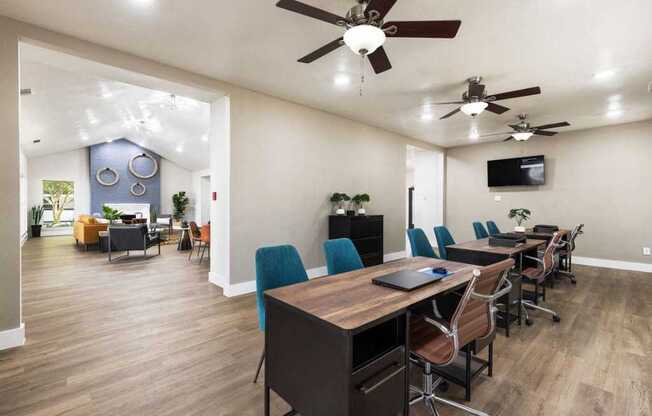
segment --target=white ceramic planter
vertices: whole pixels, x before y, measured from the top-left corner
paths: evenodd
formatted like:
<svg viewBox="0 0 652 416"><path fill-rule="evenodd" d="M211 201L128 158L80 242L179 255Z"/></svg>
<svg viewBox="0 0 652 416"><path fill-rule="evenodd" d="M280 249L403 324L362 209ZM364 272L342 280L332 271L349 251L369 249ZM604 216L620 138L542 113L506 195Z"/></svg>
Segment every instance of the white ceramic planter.
<svg viewBox="0 0 652 416"><path fill-rule="evenodd" d="M526 230L526 228L522 226L516 226L515 228L514 226L514 231L517 232L524 233Z"/></svg>

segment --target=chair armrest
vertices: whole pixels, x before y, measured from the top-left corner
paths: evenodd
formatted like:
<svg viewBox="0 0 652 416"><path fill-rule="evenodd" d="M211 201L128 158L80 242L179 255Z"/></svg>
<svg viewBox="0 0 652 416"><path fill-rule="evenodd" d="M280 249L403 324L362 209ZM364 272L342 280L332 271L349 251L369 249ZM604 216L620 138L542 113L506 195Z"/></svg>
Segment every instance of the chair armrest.
<svg viewBox="0 0 652 416"><path fill-rule="evenodd" d="M527 256L529 255L524 255L524 258L535 261L540 264L543 265L543 261L537 257Z"/></svg>
<svg viewBox="0 0 652 416"><path fill-rule="evenodd" d="M493 302L505 295L511 292L512 288L512 283L507 279L503 278L503 281L507 284L502 289L492 295L486 295L475 292L475 291L471 293L471 297L475 299L480 300L487 303Z"/></svg>
<svg viewBox="0 0 652 416"><path fill-rule="evenodd" d="M435 319L428 317L423 317L424 321L440 330L443 334L449 337L453 337L455 335L455 331L451 330L448 326L448 323L442 320Z"/></svg>

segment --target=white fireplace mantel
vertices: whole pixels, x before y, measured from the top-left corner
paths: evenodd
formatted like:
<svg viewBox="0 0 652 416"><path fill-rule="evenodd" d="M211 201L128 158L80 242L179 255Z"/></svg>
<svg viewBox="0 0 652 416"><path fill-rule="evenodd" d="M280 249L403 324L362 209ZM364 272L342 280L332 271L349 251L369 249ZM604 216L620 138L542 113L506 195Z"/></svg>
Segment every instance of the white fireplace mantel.
<svg viewBox="0 0 652 416"><path fill-rule="evenodd" d="M150 212L150 204L140 203L107 203L103 204L111 208L121 211L126 215L136 215L142 218L146 218L149 224Z"/></svg>

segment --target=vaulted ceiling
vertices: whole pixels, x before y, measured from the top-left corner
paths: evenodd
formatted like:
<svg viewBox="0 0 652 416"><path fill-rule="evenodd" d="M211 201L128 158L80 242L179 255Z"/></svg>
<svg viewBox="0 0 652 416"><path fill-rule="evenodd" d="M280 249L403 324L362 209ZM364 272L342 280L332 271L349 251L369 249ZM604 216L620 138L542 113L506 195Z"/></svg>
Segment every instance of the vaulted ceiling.
<svg viewBox="0 0 652 416"><path fill-rule="evenodd" d="M364 95L359 97L360 60L345 47L309 65L298 63L297 59L342 35L342 29L277 8L274 1L80 0L0 0L0 14L192 71L445 146L475 143L468 135L475 128L480 134L503 130L521 112L527 112L536 124L569 120L573 130L652 118L652 96L647 89L652 77L652 56L647 50L652 42L652 3L648 0L617 2L610 0L399 0L387 18L392 20L459 19L463 22L456 39L387 39L386 48L394 69L377 76L365 65ZM454 108L428 106L428 102L458 100L465 88L464 79L474 75L484 76L489 93L540 85L543 94L502 102L513 110L501 115L483 114L474 120L459 114L443 122L436 119ZM309 4L342 16L356 2L352 0L303 0ZM500 135L486 140L501 140Z"/></svg>
<svg viewBox="0 0 652 416"><path fill-rule="evenodd" d="M32 157L76 149L118 138L127 138L190 170L208 169L209 164L208 149L209 105L199 101L121 82L96 76L91 70L72 70L65 65L69 56L25 44L21 48L21 87L31 89L33 94L21 96L21 114L20 127L21 145L27 157Z"/></svg>

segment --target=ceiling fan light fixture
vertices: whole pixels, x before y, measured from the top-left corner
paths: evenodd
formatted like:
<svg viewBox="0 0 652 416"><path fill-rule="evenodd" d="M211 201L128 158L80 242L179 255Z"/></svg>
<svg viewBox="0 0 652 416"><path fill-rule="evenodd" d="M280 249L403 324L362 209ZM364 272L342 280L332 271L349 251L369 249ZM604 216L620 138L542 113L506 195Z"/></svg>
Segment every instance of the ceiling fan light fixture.
<svg viewBox="0 0 652 416"><path fill-rule="evenodd" d="M526 141L534 134L531 132L516 132L518 133L515 133L511 136L517 141Z"/></svg>
<svg viewBox="0 0 652 416"><path fill-rule="evenodd" d="M345 43L355 54L362 55L367 55L371 54L384 44L386 37L385 33L379 28L372 25L365 24L361 25L355 26L346 31L343 38Z"/></svg>
<svg viewBox="0 0 652 416"><path fill-rule="evenodd" d="M488 104L486 102L479 101L467 103L461 106L461 111L470 116L474 117L480 114L487 108Z"/></svg>

